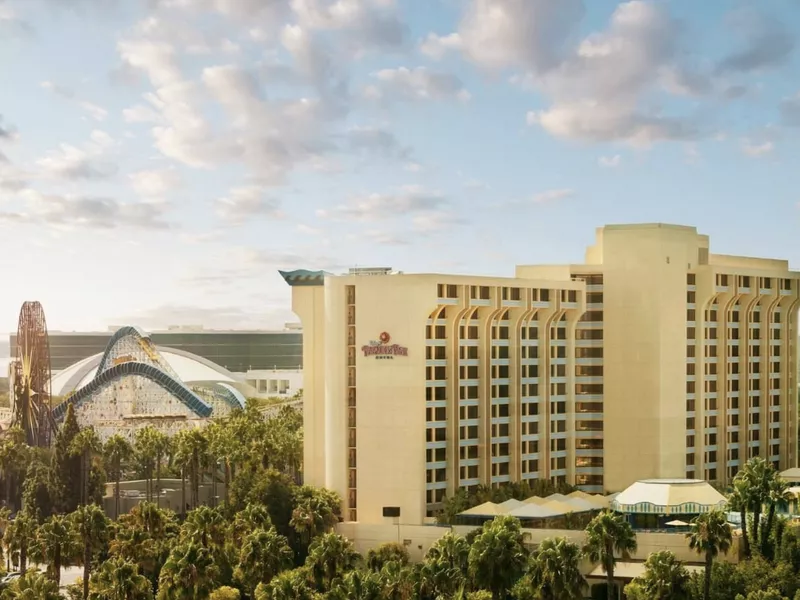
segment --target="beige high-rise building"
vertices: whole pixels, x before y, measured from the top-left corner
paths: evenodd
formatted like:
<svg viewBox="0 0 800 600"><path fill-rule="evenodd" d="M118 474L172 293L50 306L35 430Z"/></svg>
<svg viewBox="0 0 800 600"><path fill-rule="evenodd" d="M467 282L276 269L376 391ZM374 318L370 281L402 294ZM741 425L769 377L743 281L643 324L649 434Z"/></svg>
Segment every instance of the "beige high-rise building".
<svg viewBox="0 0 800 600"><path fill-rule="evenodd" d="M797 463L797 319L800 273L789 271L787 261L710 254L708 238L691 227L657 224L607 226L600 229L583 265L517 266L515 278L395 273L388 269L360 269L341 276L317 271L281 272L293 289L293 307L304 327L305 482L335 489L344 499L346 521L422 523L458 488L544 478L565 481L592 492L616 492L643 478L695 478L726 482L750 456L762 456L782 470Z"/></svg>

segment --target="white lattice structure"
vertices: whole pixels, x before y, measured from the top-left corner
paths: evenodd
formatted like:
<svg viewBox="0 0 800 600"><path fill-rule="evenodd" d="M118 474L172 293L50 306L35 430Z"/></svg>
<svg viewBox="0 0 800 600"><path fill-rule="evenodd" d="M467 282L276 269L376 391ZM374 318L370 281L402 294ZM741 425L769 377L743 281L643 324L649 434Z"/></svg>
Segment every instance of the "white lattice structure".
<svg viewBox="0 0 800 600"><path fill-rule="evenodd" d="M151 425L171 435L183 428L203 426L212 417L226 416L232 409L244 407L245 397L229 382L210 380L206 381L184 382L170 363L152 343L147 335L137 328L125 326L112 337L104 354L81 362L73 372L65 375L67 385L72 383L78 386L65 401L53 410L57 421L63 420L69 403L73 404L78 422L82 426L93 426L102 440L118 433L132 438L138 429ZM219 368L215 371L212 363L196 357L202 364L191 373L202 373L205 378L217 371L223 380L226 374Z"/></svg>

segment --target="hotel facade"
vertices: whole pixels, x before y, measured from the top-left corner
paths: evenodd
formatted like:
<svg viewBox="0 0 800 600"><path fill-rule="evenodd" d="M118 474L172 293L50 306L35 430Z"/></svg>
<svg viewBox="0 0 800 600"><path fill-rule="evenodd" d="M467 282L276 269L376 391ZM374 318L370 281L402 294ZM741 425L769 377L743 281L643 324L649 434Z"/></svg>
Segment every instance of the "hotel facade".
<svg viewBox="0 0 800 600"><path fill-rule="evenodd" d="M366 523L422 523L439 509L443 500L458 489L544 478L570 483L592 492L619 492L634 481L649 478L694 478L727 483L750 456L762 456L781 470L797 463L797 317L800 273L789 271L787 261L709 254L709 239L691 227L659 224L611 225L599 229L582 265L517 266L514 278L394 273L387 269L360 269L343 276L304 270L281 273L293 291L293 307L304 328L304 470L306 482L338 491L343 499L345 520Z"/></svg>

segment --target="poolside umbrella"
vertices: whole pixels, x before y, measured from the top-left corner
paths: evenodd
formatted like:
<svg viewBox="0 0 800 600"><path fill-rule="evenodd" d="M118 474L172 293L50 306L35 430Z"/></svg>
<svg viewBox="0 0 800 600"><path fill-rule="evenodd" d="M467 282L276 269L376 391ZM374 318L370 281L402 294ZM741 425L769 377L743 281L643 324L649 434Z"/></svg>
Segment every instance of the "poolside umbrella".
<svg viewBox="0 0 800 600"><path fill-rule="evenodd" d="M687 526L690 524L689 523L679 520L672 520L674 521L667 522L666 525L669 526Z"/></svg>

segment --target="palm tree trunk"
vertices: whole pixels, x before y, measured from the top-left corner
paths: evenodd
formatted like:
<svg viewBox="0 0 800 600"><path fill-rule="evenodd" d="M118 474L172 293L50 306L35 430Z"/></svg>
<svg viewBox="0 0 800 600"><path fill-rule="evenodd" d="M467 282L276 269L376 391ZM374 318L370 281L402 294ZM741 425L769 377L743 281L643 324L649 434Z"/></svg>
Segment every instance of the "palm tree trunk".
<svg viewBox="0 0 800 600"><path fill-rule="evenodd" d="M186 481L185 468L183 465L181 468L181 477L182 481L181 486L181 500L182 498L181 507L181 514L184 520L186 516Z"/></svg>
<svg viewBox="0 0 800 600"><path fill-rule="evenodd" d="M752 537L753 543L757 545L759 541L759 527L761 515L761 508L759 505L753 512L754 518L753 529L753 533Z"/></svg>
<svg viewBox="0 0 800 600"><path fill-rule="evenodd" d="M712 554L708 551L706 554L705 566L704 581L704 600L709 600L710 598L711 576L713 560Z"/></svg>
<svg viewBox="0 0 800 600"><path fill-rule="evenodd" d="M27 572L27 541L24 541L20 546L19 558L20 568L20 573L23 575Z"/></svg>
<svg viewBox="0 0 800 600"><path fill-rule="evenodd" d="M160 508L161 490L161 457L160 454L157 458L156 471L156 478L157 482L156 487L156 500L158 508Z"/></svg>
<svg viewBox="0 0 800 600"><path fill-rule="evenodd" d="M743 547L745 559L750 557L750 547L748 538L747 533L747 523L746 518L747 516L746 509L743 508L740 512Z"/></svg>
<svg viewBox="0 0 800 600"><path fill-rule="evenodd" d="M769 507L767 519L765 526L762 529L761 538L762 536L761 545L761 552L763 557L767 558L767 552L769 541L769 537L772 531L772 530L776 508L776 502L771 502Z"/></svg>
<svg viewBox="0 0 800 600"><path fill-rule="evenodd" d="M226 460L224 464L224 502L227 509L228 503L228 491L230 479L230 473L231 469L230 467L230 463Z"/></svg>
<svg viewBox="0 0 800 600"><path fill-rule="evenodd" d="M60 586L61 566L61 547L59 544L55 549L53 561L53 578L57 585Z"/></svg>
<svg viewBox="0 0 800 600"><path fill-rule="evenodd" d="M613 553L613 547L610 543L607 544L606 553L609 558L605 566L606 570L607 596L607 600L616 600L615 596L616 596L614 587L614 576Z"/></svg>
<svg viewBox="0 0 800 600"><path fill-rule="evenodd" d="M116 471L115 500L115 520L119 520L120 510L120 482L121 476L119 467Z"/></svg>
<svg viewBox="0 0 800 600"><path fill-rule="evenodd" d="M91 546L87 540L84 544L84 557L83 592L83 600L88 600L89 590L89 580L91 568Z"/></svg>

